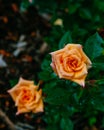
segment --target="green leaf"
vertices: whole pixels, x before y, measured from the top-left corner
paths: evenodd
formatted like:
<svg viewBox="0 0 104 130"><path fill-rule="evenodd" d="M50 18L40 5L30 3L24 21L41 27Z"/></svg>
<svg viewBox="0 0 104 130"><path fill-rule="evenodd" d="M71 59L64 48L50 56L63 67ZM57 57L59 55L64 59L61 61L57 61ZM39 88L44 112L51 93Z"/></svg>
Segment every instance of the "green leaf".
<svg viewBox="0 0 104 130"><path fill-rule="evenodd" d="M97 91L92 91L93 96L91 100L92 100L92 104L94 109L99 111L104 112L104 99L103 101L104 97L104 86L103 88L104 84L100 84L98 85L98 89L95 90ZM98 82L100 83L100 81ZM103 83L104 83L104 82L103 81ZM92 88L92 90L93 90L93 89Z"/></svg>
<svg viewBox="0 0 104 130"><path fill-rule="evenodd" d="M58 128L57 124L53 125L55 124L49 124L46 128L46 130L58 130Z"/></svg>
<svg viewBox="0 0 104 130"><path fill-rule="evenodd" d="M67 31L61 39L59 43L59 49L63 48L66 44L73 42L72 41L71 35L69 31Z"/></svg>
<svg viewBox="0 0 104 130"><path fill-rule="evenodd" d="M73 3L75 4L70 4L68 5L69 13L70 14L71 14L75 13L80 6L80 4L78 3Z"/></svg>
<svg viewBox="0 0 104 130"><path fill-rule="evenodd" d="M89 125L92 126L96 123L96 117L90 117L89 120Z"/></svg>
<svg viewBox="0 0 104 130"><path fill-rule="evenodd" d="M91 13L88 9L82 9L80 12L80 16L85 19L89 19L88 20L92 18Z"/></svg>
<svg viewBox="0 0 104 130"><path fill-rule="evenodd" d="M62 117L66 118L67 117L72 117L75 112L78 112L78 110L74 107L66 105L59 107L58 113L59 112L60 113Z"/></svg>
<svg viewBox="0 0 104 130"><path fill-rule="evenodd" d="M93 67L100 70L104 70L104 63L93 63L92 66Z"/></svg>
<svg viewBox="0 0 104 130"><path fill-rule="evenodd" d="M42 70L50 70L51 67L50 66L51 61L47 59L45 59L42 64L41 66Z"/></svg>
<svg viewBox="0 0 104 130"><path fill-rule="evenodd" d="M22 12L26 11L29 6L33 4L34 4L34 0L31 1L33 2L29 2L29 0L23 0L21 3L20 8L21 13Z"/></svg>
<svg viewBox="0 0 104 130"><path fill-rule="evenodd" d="M64 89L59 87L58 89L58 86L54 86L54 89L52 86L51 88L49 87L45 90L47 91L45 91L47 96L44 101L50 104L57 105L63 105L64 102L64 106L66 104L69 104L70 96L71 96L69 92L70 91L68 91Z"/></svg>
<svg viewBox="0 0 104 130"><path fill-rule="evenodd" d="M50 71L42 71L44 72L40 72L38 75L41 80L48 81L56 78L56 74Z"/></svg>
<svg viewBox="0 0 104 130"><path fill-rule="evenodd" d="M97 7L98 7L100 11L104 12L104 1L100 1L97 3Z"/></svg>
<svg viewBox="0 0 104 130"><path fill-rule="evenodd" d="M44 59L41 65L42 72L41 70L38 74L38 75L40 79L46 81L56 78L56 74L52 71L52 69L50 65L51 61L50 59L50 55Z"/></svg>
<svg viewBox="0 0 104 130"><path fill-rule="evenodd" d="M13 79L15 80L10 80L10 83L12 87L16 85L18 83L18 79Z"/></svg>
<svg viewBox="0 0 104 130"><path fill-rule="evenodd" d="M100 111L104 112L104 102L99 103L100 101L96 103L95 109ZM102 97L101 101L103 99Z"/></svg>
<svg viewBox="0 0 104 130"><path fill-rule="evenodd" d="M84 48L86 53L88 57L92 60L95 58L96 58L102 54L102 52L103 48L101 46L104 41L103 40L99 35L100 34L96 33L95 34L88 38L88 39L85 44L85 48Z"/></svg>
<svg viewBox="0 0 104 130"><path fill-rule="evenodd" d="M62 118L60 122L60 126L61 130L73 130L73 125L72 121L68 118Z"/></svg>

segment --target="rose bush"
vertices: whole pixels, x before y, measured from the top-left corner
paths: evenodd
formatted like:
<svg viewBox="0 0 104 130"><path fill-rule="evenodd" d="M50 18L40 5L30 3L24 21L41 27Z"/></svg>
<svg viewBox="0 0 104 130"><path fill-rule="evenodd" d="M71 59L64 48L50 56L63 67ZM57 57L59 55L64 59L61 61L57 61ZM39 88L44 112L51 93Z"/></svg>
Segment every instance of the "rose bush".
<svg viewBox="0 0 104 130"><path fill-rule="evenodd" d="M42 112L43 112L43 105L42 96L42 92L41 88L38 92L38 86L34 85L34 82L33 81L25 80L22 78L20 78L19 82L12 88L9 90L8 91L8 92L11 96L13 99L15 103L15 106L19 107L18 108L17 113L15 114L19 115L18 114L32 111L33 113Z"/></svg>
<svg viewBox="0 0 104 130"><path fill-rule="evenodd" d="M62 78L66 79L71 80L79 84L84 87L85 85L85 79L87 75L88 71L88 70L91 66L91 62L90 60L83 51L82 49L82 45L78 44L67 44L64 48L54 52L50 53L52 56L52 61L51 66L56 74L61 78Z"/></svg>

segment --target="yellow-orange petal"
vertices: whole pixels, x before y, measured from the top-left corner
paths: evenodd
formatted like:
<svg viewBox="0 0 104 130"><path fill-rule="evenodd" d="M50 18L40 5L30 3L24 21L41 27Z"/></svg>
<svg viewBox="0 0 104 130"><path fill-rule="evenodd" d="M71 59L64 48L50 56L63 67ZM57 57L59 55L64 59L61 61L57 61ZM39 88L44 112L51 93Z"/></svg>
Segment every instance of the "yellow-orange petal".
<svg viewBox="0 0 104 130"><path fill-rule="evenodd" d="M18 115L22 113L30 112L30 110L24 107L19 107L16 109L18 109L16 113L16 115Z"/></svg>
<svg viewBox="0 0 104 130"><path fill-rule="evenodd" d="M60 49L60 50L49 53L51 54L54 59L55 55L62 54L64 51L64 49Z"/></svg>
<svg viewBox="0 0 104 130"><path fill-rule="evenodd" d="M86 64L84 64L82 69L80 71L76 71L74 77L76 80L77 78L80 79L84 76L87 75L88 71L87 73L87 69Z"/></svg>
<svg viewBox="0 0 104 130"><path fill-rule="evenodd" d="M81 46L83 45L71 43L68 43L65 47L65 49L70 50L76 49L77 50L83 47Z"/></svg>
<svg viewBox="0 0 104 130"><path fill-rule="evenodd" d="M80 54L81 52L83 62L85 63L88 69L91 68L92 62L91 61L86 55L83 51L81 47L79 50Z"/></svg>
<svg viewBox="0 0 104 130"><path fill-rule="evenodd" d="M14 101L16 101L17 96L19 93L18 89L15 87L7 91L11 96Z"/></svg>
<svg viewBox="0 0 104 130"><path fill-rule="evenodd" d="M55 73L57 74L57 71L54 63L51 63L50 65Z"/></svg>
<svg viewBox="0 0 104 130"><path fill-rule="evenodd" d="M80 85L80 86L85 87L85 81L86 75L85 75L80 79L72 79L72 81L73 81Z"/></svg>
<svg viewBox="0 0 104 130"><path fill-rule="evenodd" d="M44 111L44 107L43 102L41 99L37 105L37 106L33 111L34 113L43 112Z"/></svg>
<svg viewBox="0 0 104 130"><path fill-rule="evenodd" d="M74 75L74 72L72 71L73 72L69 71L71 72L65 71L64 72L63 66L60 65L60 71L58 73L60 78L64 78L64 76L71 77L75 76Z"/></svg>
<svg viewBox="0 0 104 130"><path fill-rule="evenodd" d="M26 80L21 77L20 78L18 84L17 83L18 87L25 85L23 86L28 85L31 86L29 85L34 85L34 82L30 80Z"/></svg>

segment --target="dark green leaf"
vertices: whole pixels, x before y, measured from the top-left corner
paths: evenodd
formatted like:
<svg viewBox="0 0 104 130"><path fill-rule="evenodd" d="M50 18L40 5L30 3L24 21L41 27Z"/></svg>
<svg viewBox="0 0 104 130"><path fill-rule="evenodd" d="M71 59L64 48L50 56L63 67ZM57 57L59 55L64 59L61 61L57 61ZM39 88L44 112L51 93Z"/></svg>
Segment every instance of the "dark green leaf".
<svg viewBox="0 0 104 130"><path fill-rule="evenodd" d="M68 8L69 10L69 14L71 14L75 13L80 6L80 4L79 3L75 3L73 4L69 4Z"/></svg>
<svg viewBox="0 0 104 130"><path fill-rule="evenodd" d="M93 67L100 70L104 70L104 63L93 63L92 66Z"/></svg>
<svg viewBox="0 0 104 130"><path fill-rule="evenodd" d="M95 108L96 106L96 110L98 110L104 112L104 102L98 103L101 101L99 101L97 102ZM101 98L101 100L102 100L102 99Z"/></svg>
<svg viewBox="0 0 104 130"><path fill-rule="evenodd" d="M41 66L42 70L50 70L51 67L50 66L51 61L46 59L45 59L42 64Z"/></svg>
<svg viewBox="0 0 104 130"><path fill-rule="evenodd" d="M88 9L82 9L80 12L80 16L85 19L91 19L92 18L91 13Z"/></svg>
<svg viewBox="0 0 104 130"><path fill-rule="evenodd" d="M73 130L73 125L72 121L68 118L62 118L60 124L60 126L61 130Z"/></svg>
<svg viewBox="0 0 104 130"><path fill-rule="evenodd" d="M66 44L73 42L72 41L71 35L69 31L67 31L61 39L59 43L59 49L63 48Z"/></svg>
<svg viewBox="0 0 104 130"><path fill-rule="evenodd" d="M50 71L42 71L44 72L40 72L38 75L41 80L48 81L52 79L55 79L56 78L56 74Z"/></svg>
<svg viewBox="0 0 104 130"><path fill-rule="evenodd" d="M69 104L69 100L70 98L69 97L71 96L69 92L67 90L63 89L60 87L58 89L58 86L54 86L54 88L50 87L52 88L48 87L46 90L46 93L47 97L45 98L45 102L50 103L48 104L59 105L63 105L63 102L65 104Z"/></svg>
<svg viewBox="0 0 104 130"><path fill-rule="evenodd" d="M84 48L86 53L88 57L92 60L97 57L101 55L102 53L103 48L101 46L104 41L103 40L99 35L100 34L96 33L95 34L88 38L88 39L85 44L85 48Z"/></svg>
<svg viewBox="0 0 104 130"><path fill-rule="evenodd" d="M58 128L57 124L53 125L55 124L49 124L49 126L47 126L46 130L58 130Z"/></svg>
<svg viewBox="0 0 104 130"><path fill-rule="evenodd" d="M92 126L96 123L96 117L90 117L89 121L89 125Z"/></svg>
<svg viewBox="0 0 104 130"><path fill-rule="evenodd" d="M29 2L29 0L23 0L21 3L20 7L20 11L24 11L23 12L27 10L27 9L30 5L34 4L34 0L31 1L33 2Z"/></svg>
<svg viewBox="0 0 104 130"><path fill-rule="evenodd" d="M100 1L96 4L99 4L97 5L99 9L100 10L103 12L104 12L104 1Z"/></svg>
<svg viewBox="0 0 104 130"><path fill-rule="evenodd" d="M16 80L10 80L10 83L12 87L16 85L18 83L18 79L14 79Z"/></svg>

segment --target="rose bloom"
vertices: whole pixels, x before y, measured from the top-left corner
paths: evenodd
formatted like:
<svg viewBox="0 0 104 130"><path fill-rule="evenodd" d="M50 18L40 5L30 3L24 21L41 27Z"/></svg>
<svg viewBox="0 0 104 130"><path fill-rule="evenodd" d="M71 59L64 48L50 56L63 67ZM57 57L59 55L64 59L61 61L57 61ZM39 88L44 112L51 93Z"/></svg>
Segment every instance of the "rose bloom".
<svg viewBox="0 0 104 130"><path fill-rule="evenodd" d="M75 82L84 87L85 85L85 79L87 75L88 71L87 73L88 70L91 66L91 62L90 60L83 51L82 49L82 45L78 44L67 44L64 48L54 52L50 53L52 56L52 61L51 66L55 73L61 78L67 79Z"/></svg>
<svg viewBox="0 0 104 130"><path fill-rule="evenodd" d="M41 88L38 92L38 86L34 85L34 82L33 81L25 80L22 78L20 78L19 82L12 88L9 90L8 91L8 92L11 96L15 103L15 106L17 106L17 110L18 108L16 115L18 115L18 114L32 111L33 113L42 112L43 112L43 105L42 96L42 92Z"/></svg>

